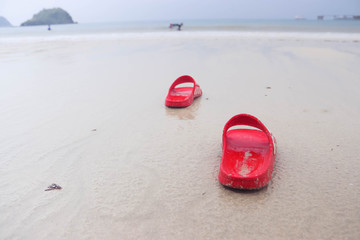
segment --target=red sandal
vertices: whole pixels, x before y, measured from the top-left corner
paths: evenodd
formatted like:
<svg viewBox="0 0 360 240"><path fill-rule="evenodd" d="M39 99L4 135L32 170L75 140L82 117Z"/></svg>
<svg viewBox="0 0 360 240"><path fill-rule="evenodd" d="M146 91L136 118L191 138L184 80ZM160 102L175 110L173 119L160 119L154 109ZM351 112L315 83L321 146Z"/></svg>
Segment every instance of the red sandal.
<svg viewBox="0 0 360 240"><path fill-rule="evenodd" d="M247 114L240 114L231 118L225 125L223 133L223 154L220 167L219 178L220 183L231 188L244 189L258 189L267 185L271 178L276 155L276 140L264 125L256 118ZM228 129L237 125L244 125L253 127L258 129Z"/></svg>
<svg viewBox="0 0 360 240"><path fill-rule="evenodd" d="M199 86L191 76L184 75L176 79L169 89L168 94L165 101L165 105L169 107L186 107L191 105L194 99L201 96L202 95L202 91ZM183 83L191 83L195 84L191 87L175 87L178 85Z"/></svg>

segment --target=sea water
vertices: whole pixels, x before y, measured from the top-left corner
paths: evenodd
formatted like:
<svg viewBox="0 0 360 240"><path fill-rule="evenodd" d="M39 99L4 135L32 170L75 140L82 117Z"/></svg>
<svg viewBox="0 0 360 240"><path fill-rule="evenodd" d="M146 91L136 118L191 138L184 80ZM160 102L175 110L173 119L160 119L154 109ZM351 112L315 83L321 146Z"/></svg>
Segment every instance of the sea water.
<svg viewBox="0 0 360 240"><path fill-rule="evenodd" d="M6 43L25 42L49 41L64 40L72 41L95 40L143 39L148 38L154 39L175 38L218 37L263 38L311 39L317 39L324 40L328 39L335 40L360 40L360 21L342 20L189 20L183 22L183 26L180 32L175 29L169 29L169 21L128 22L86 23L63 25L53 25L51 31L47 30L48 26L12 27L0 28L0 42Z"/></svg>

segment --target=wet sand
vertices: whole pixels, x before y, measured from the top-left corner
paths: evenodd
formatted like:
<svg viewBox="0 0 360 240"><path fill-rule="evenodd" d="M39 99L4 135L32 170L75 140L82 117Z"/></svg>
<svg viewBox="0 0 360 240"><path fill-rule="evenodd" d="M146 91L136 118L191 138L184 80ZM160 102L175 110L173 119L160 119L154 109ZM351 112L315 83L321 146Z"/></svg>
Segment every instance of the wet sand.
<svg viewBox="0 0 360 240"><path fill-rule="evenodd" d="M0 239L360 239L360 233L360 149L360 42L348 41L245 38L159 39L71 41L59 41L0 45L0 227ZM220 185L217 178L222 153L221 144L222 130L227 120L237 113L248 113L257 117L272 131L278 142L278 151L272 179L268 187L258 191L233 191ZM168 88L175 79L184 74L192 75L205 93L189 107L182 109L169 109L163 105ZM60 185L62 190L44 191L52 182Z"/></svg>

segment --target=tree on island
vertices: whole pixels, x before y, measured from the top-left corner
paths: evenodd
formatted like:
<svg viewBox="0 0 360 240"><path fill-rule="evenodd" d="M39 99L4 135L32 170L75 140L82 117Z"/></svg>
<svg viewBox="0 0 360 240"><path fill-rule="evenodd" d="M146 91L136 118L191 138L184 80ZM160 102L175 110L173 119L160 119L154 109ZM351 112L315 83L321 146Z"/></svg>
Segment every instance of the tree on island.
<svg viewBox="0 0 360 240"><path fill-rule="evenodd" d="M21 26L26 26L43 25L64 24L73 24L74 22L69 14L64 10L60 8L54 8L52 9L44 9L38 13L33 16L33 18L21 24Z"/></svg>
<svg viewBox="0 0 360 240"><path fill-rule="evenodd" d="M9 21L5 18L1 16L0 17L0 27L11 27L12 26Z"/></svg>

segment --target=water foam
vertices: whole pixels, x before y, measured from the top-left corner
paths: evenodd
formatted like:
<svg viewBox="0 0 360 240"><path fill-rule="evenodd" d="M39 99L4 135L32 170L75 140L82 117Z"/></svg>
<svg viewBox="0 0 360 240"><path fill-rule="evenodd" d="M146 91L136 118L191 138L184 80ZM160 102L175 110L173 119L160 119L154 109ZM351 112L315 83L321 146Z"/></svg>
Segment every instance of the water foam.
<svg viewBox="0 0 360 240"><path fill-rule="evenodd" d="M163 31L159 32L121 32L103 33L97 34L93 33L73 34L42 35L34 36L10 36L0 37L0 43L30 43L43 42L66 41L72 42L89 41L110 41L133 40L170 40L181 39L185 40L208 39L251 39L258 40L262 39L277 40L309 40L332 41L360 41L360 33L336 33L330 32L326 33L302 32L279 32L241 31L188 31L176 32Z"/></svg>

